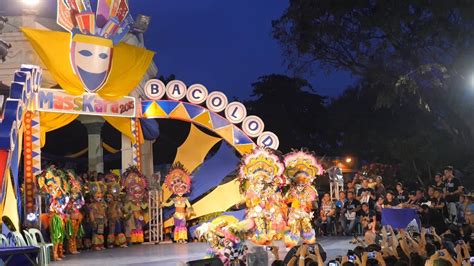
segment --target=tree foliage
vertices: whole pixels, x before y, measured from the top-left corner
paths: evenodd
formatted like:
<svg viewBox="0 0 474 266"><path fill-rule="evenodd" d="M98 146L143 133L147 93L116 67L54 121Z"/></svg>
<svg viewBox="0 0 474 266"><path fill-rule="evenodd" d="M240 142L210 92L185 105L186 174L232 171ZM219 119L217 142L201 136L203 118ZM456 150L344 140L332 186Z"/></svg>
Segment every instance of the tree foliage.
<svg viewBox="0 0 474 266"><path fill-rule="evenodd" d="M329 150L328 137L325 133L325 128L327 125L327 111L325 107L325 98L315 93L307 81L299 78L289 77L282 75L274 74L260 77L257 82L253 83L253 95L254 99L246 102L249 113L258 114L265 122L265 129L275 132L280 138L280 149L285 152L289 151L293 148L307 147L316 151L320 154Z"/></svg>
<svg viewBox="0 0 474 266"><path fill-rule="evenodd" d="M466 97L462 92L468 73L473 70L474 54L474 36L470 33L474 23L474 1L379 1L375 0L357 1L332 1L292 0L289 7L279 19L273 22L273 36L284 46L284 52L291 68L297 72L309 70L316 65L321 66L328 70L345 70L363 79L374 87L379 87L375 107L390 107L412 101L413 97L418 100L414 104L437 117L440 125L444 124L447 131L462 139L470 133L463 131L467 126L474 130L473 123L462 118L473 109L459 108L456 102Z"/></svg>

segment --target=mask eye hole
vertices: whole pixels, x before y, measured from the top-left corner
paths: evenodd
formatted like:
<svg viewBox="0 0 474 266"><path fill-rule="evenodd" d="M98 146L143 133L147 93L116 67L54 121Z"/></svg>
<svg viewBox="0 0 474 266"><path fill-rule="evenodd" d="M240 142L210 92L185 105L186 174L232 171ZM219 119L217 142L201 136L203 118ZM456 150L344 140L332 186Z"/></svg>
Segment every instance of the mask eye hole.
<svg viewBox="0 0 474 266"><path fill-rule="evenodd" d="M108 58L108 54L104 53L100 53L99 56L101 59L107 59Z"/></svg>
<svg viewBox="0 0 474 266"><path fill-rule="evenodd" d="M88 50L83 50L79 51L79 55L80 54L83 56L88 57L92 56L92 52L91 52Z"/></svg>

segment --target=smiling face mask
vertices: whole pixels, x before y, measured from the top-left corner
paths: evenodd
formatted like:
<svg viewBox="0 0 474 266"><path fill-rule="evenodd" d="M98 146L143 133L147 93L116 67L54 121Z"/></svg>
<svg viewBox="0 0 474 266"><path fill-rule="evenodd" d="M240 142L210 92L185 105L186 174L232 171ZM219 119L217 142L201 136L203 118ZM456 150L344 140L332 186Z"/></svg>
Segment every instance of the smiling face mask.
<svg viewBox="0 0 474 266"><path fill-rule="evenodd" d="M85 89L89 92L97 92L106 82L112 66L113 44L111 40L99 37L77 34L73 38L71 44L71 63L75 73L81 81Z"/></svg>

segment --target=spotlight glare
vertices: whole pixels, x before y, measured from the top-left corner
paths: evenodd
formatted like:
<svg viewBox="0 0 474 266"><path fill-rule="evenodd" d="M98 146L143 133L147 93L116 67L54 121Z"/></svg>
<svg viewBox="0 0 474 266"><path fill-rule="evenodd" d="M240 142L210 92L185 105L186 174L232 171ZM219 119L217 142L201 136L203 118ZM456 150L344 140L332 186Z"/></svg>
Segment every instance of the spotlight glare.
<svg viewBox="0 0 474 266"><path fill-rule="evenodd" d="M347 157L345 161L347 162L345 163L351 163L352 162L352 158L351 157Z"/></svg>
<svg viewBox="0 0 474 266"><path fill-rule="evenodd" d="M31 6L35 6L39 4L40 0L23 0L23 3L26 5Z"/></svg>

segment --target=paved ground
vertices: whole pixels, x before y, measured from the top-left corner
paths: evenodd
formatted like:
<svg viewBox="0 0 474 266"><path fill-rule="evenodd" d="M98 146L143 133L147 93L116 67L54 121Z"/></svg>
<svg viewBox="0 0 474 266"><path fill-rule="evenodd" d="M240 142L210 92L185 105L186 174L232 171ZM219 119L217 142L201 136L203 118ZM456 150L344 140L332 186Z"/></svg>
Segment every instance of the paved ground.
<svg viewBox="0 0 474 266"><path fill-rule="evenodd" d="M65 265L156 265L171 266L180 265L186 261L202 259L208 248L207 243L190 243L188 244L169 244L151 245L145 244L132 246L128 248L121 248L109 249L97 252L87 251L77 255L68 255L65 260L53 263L54 266ZM320 238L318 241L324 248L328 254L328 258L332 259L338 255L345 255L348 249L354 248L349 244L350 238L346 237L328 237L326 238ZM283 246L280 253L282 258L285 256ZM283 245L281 242L277 245Z"/></svg>

